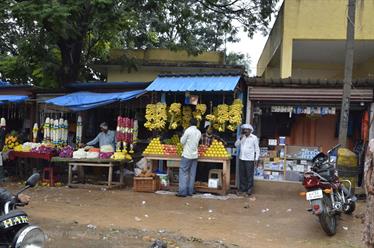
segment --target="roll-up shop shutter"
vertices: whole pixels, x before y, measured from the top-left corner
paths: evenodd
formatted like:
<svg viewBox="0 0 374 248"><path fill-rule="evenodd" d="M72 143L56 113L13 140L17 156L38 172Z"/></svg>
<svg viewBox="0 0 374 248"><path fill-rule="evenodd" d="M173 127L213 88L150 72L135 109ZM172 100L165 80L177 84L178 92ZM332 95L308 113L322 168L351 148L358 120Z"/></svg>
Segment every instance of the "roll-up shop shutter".
<svg viewBox="0 0 374 248"><path fill-rule="evenodd" d="M301 102L306 101L335 102L340 102L342 98L343 93L343 89L319 88L286 88L256 87L249 87L248 90L250 100L271 101L296 101ZM352 89L351 96L351 102L373 102L373 89Z"/></svg>

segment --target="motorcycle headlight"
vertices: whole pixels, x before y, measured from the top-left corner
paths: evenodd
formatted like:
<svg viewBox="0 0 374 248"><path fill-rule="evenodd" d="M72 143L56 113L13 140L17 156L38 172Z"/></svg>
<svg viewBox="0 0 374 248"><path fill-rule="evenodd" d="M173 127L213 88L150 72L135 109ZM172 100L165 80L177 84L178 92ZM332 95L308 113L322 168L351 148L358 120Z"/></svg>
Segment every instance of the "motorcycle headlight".
<svg viewBox="0 0 374 248"><path fill-rule="evenodd" d="M18 231L18 232L15 238L14 245L15 248L43 248L44 246L45 241L45 237L44 233L39 227L35 226L27 226Z"/></svg>

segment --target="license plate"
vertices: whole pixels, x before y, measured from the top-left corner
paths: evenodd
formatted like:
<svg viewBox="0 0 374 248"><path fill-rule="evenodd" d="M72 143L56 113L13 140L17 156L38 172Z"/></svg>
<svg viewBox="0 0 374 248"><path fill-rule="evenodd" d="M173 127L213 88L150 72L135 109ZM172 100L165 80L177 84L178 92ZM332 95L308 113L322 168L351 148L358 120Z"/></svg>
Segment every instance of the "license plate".
<svg viewBox="0 0 374 248"><path fill-rule="evenodd" d="M306 193L306 200L310 200L319 199L323 198L323 195L322 190L314 190L316 191L311 191Z"/></svg>

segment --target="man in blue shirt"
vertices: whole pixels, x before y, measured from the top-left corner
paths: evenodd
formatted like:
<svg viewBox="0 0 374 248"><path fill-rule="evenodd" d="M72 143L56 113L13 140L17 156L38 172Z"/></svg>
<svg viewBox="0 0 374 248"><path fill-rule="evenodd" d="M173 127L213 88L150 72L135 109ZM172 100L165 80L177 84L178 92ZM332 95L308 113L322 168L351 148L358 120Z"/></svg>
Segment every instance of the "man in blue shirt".
<svg viewBox="0 0 374 248"><path fill-rule="evenodd" d="M99 148L100 147L104 145L112 145L114 150L115 150L115 135L116 135L115 131L109 130L108 128L108 124L104 122L100 124L100 127L101 131L96 137L96 138L91 141L87 143L87 145L92 146L98 144L99 144Z"/></svg>

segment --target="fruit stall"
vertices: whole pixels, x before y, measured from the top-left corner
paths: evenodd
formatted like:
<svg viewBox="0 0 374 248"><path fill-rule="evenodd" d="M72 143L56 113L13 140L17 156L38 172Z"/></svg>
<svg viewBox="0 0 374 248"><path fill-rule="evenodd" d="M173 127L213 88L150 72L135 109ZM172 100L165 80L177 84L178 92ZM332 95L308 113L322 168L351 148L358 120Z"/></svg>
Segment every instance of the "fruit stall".
<svg viewBox="0 0 374 248"><path fill-rule="evenodd" d="M204 75L202 76L166 76L159 77L145 90L152 94L153 103L146 105L145 122L144 126L149 130L150 141L143 153L144 158L148 161L148 169L159 175L162 189L176 190L178 186L178 170L183 148L180 142L184 129L188 128L191 118L195 118L198 123L197 125L204 135L206 125L211 127L219 138L226 141L228 145L225 147L224 142L214 138L209 146L201 144L198 149L199 156L195 187L195 191L219 194L228 194L233 178L231 164L236 161L236 151L234 144L238 134L238 129L242 122L244 108L242 99L243 95L239 86L240 76L226 76L214 75L210 76ZM233 171L237 171L235 166Z"/></svg>

